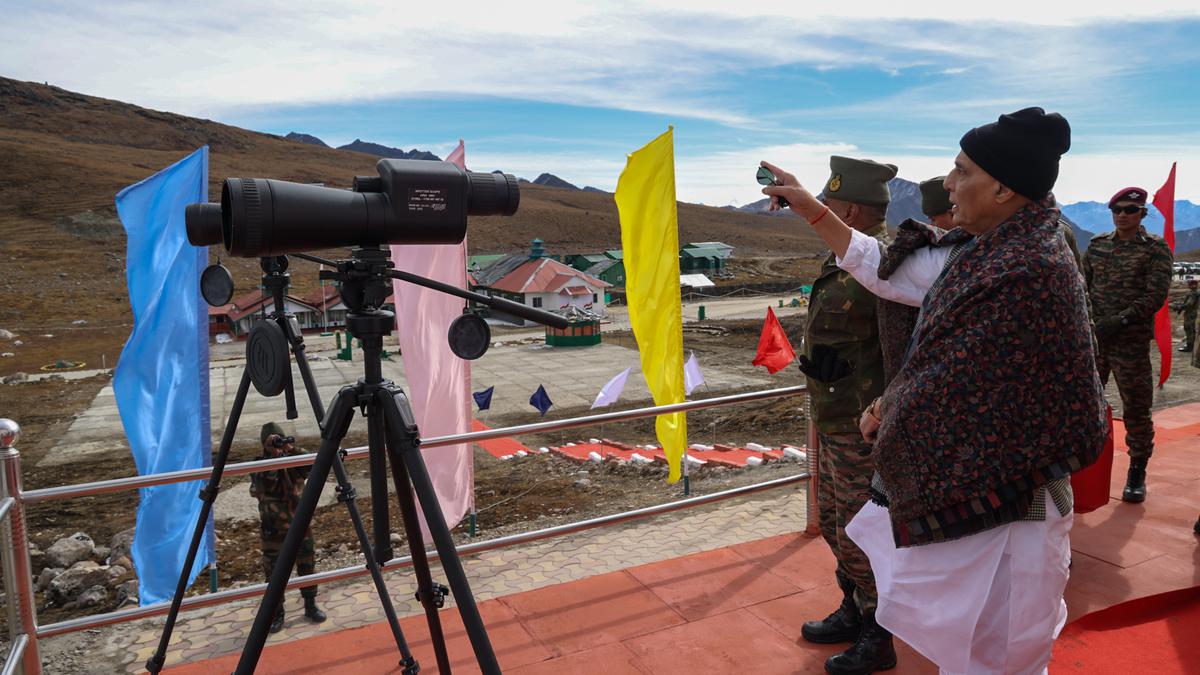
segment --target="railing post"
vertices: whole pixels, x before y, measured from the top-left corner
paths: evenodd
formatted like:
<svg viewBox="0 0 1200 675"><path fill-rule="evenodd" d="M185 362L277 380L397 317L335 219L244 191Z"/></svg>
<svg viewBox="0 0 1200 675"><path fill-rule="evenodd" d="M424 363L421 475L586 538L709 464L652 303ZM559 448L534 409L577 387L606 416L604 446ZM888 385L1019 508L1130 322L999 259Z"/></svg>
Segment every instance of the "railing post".
<svg viewBox="0 0 1200 675"><path fill-rule="evenodd" d="M806 417L807 439L806 457L807 473L809 474L806 498L806 534L817 537L820 533L818 497L819 466L818 461L820 449L819 437L815 426L813 422L811 397L806 394L807 404L804 408Z"/></svg>
<svg viewBox="0 0 1200 675"><path fill-rule="evenodd" d="M24 675L40 675L42 671L38 644L34 594L23 504L21 500L21 478L20 455L15 446L20 434L19 426L12 420L0 419L0 498L9 497L14 500L8 516L0 526L0 562L3 568L7 600L10 642L16 649L18 636L25 634L27 641L22 658Z"/></svg>

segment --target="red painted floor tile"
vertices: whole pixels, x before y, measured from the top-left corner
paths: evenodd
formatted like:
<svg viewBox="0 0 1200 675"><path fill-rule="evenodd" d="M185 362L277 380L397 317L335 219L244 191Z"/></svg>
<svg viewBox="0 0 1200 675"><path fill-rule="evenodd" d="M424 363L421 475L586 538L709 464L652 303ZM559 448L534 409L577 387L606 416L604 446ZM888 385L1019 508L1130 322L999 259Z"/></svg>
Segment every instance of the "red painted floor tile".
<svg viewBox="0 0 1200 675"><path fill-rule="evenodd" d="M800 589L805 591L821 586L836 583L834 572L837 562L824 538L808 536L802 533L795 533L734 545L731 549L743 557L760 565Z"/></svg>
<svg viewBox="0 0 1200 675"><path fill-rule="evenodd" d="M639 667L637 657L622 643L618 642L530 665L517 668L506 672L510 675L650 675L651 671Z"/></svg>
<svg viewBox="0 0 1200 675"><path fill-rule="evenodd" d="M747 674L763 675L823 672L825 652L805 649L782 636L745 609L740 609L625 641L625 643L649 672L659 675L694 675L698 673Z"/></svg>
<svg viewBox="0 0 1200 675"><path fill-rule="evenodd" d="M724 548L631 568L628 572L689 621L717 614L796 592L797 588L789 582L728 549Z"/></svg>
<svg viewBox="0 0 1200 675"><path fill-rule="evenodd" d="M610 643L683 623L684 619L648 589L623 570L504 597L499 599L515 612L528 632L550 648L554 655L559 656Z"/></svg>

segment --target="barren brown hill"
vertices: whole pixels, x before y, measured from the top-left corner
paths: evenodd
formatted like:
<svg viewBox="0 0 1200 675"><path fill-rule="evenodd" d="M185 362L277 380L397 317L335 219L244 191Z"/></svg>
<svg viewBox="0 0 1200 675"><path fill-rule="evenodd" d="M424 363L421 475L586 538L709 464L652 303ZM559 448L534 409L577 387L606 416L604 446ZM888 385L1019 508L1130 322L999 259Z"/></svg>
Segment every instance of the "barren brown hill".
<svg viewBox="0 0 1200 675"><path fill-rule="evenodd" d="M130 316L124 283L125 238L112 204L117 191L167 166L203 144L210 147L210 195L217 196L225 176L255 176L347 187L354 175L374 174L375 156L300 143L207 120L151 110L116 101L82 95L54 87L0 78L0 261L4 265L0 328L19 334L20 348L0 342L0 350L17 354L0 360L0 374L30 370L58 359L83 360L90 366L112 365L129 331ZM524 251L534 237L543 239L552 254L591 251L619 247L619 224L611 195L524 184L519 214L511 218L480 218L473 220L468 235L472 254ZM815 237L788 221L697 205L680 204L681 241L722 240L735 246L739 256L808 255L821 248ZM230 261L241 290L258 286L257 260ZM299 293L313 287L316 276L298 264L293 275Z"/></svg>

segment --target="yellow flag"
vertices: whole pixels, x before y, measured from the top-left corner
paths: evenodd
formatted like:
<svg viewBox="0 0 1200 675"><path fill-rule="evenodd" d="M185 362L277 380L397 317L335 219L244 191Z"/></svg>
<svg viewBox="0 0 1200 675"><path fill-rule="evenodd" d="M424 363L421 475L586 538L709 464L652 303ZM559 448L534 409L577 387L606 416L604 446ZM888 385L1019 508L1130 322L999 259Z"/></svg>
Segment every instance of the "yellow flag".
<svg viewBox="0 0 1200 675"><path fill-rule="evenodd" d="M673 154L673 127L629 156L616 188L615 197L620 219L630 322L639 348L642 370L656 406L685 401L685 389L679 261L678 227ZM681 460L687 444L686 413L671 413L657 416L655 432L669 463L669 483L680 479Z"/></svg>

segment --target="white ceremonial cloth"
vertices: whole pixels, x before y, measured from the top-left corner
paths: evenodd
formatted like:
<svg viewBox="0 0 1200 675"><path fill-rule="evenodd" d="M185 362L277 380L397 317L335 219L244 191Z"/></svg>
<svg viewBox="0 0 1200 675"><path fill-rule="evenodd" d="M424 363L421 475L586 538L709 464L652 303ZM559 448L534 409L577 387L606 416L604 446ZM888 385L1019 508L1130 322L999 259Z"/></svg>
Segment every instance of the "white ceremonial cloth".
<svg viewBox="0 0 1200 675"><path fill-rule="evenodd" d="M1063 594L1068 579L1070 555L1069 535L1074 513L1062 517L1055 508L1046 508L1046 520L1015 522L952 541L901 548L895 546L888 510L869 501L846 527L847 534L869 557L879 595L876 621L939 666L942 673L980 675L989 673L1020 675L1046 672L1054 642L1066 621L1067 612Z"/></svg>
<svg viewBox="0 0 1200 675"><path fill-rule="evenodd" d="M953 247L925 247L912 252L887 280L878 279L878 270L881 256L878 241L856 230L852 230L851 239L845 257L836 259L838 266L849 273L868 290L878 297L911 306L920 307L926 294L942 272Z"/></svg>

